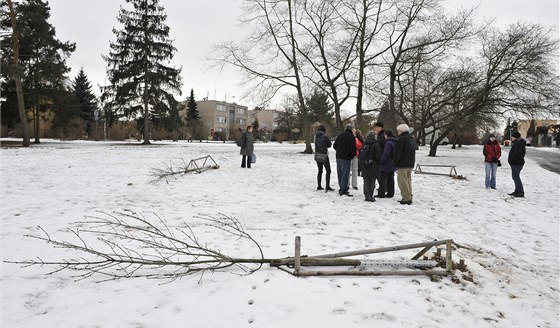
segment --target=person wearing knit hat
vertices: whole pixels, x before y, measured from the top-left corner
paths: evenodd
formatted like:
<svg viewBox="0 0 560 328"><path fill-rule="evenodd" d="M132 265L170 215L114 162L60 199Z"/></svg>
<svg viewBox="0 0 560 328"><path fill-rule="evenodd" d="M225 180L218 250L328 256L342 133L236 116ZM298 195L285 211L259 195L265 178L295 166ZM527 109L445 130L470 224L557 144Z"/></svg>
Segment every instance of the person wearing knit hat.
<svg viewBox="0 0 560 328"><path fill-rule="evenodd" d="M499 143L498 143L494 134L490 134L488 139L483 148L484 161L485 167L485 183L486 189L496 189L496 175L498 166L501 166L500 158L501 156L501 149Z"/></svg>
<svg viewBox="0 0 560 328"><path fill-rule="evenodd" d="M514 192L508 194L515 197L524 197L524 188L522 182L520 178L520 173L523 168L525 162L524 159L526 151L526 142L521 136L519 132L514 132L512 135L512 145L508 157L508 162L511 168L512 174L512 178L514 182L515 186Z"/></svg>

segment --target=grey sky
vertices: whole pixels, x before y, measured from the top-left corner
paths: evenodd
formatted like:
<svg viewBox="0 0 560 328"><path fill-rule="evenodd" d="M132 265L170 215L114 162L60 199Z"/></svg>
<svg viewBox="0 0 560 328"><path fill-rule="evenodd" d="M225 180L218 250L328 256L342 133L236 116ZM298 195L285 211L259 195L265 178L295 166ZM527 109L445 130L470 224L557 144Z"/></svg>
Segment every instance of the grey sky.
<svg viewBox="0 0 560 328"><path fill-rule="evenodd" d="M241 13L239 0L160 0L168 15L167 23L170 27L171 36L178 51L172 63L177 67L182 67L183 93L180 99L185 99L193 87L196 98L200 100L208 95L212 99L235 101L252 107L251 99L243 100L239 98L243 92L239 82L238 73L231 70L222 73L209 69L203 58L207 57L215 43L237 37L243 32L236 19ZM69 76L73 79L82 66L98 93L97 85L105 84L105 64L101 56L109 53L109 42L115 40L112 27L121 28L116 19L121 5L127 6L124 0L50 0L51 14L51 23L55 26L59 40L76 42L76 51L67 62L72 69ZM449 9L479 5L479 12L482 17L495 18L495 25L501 28L518 21L536 22L548 27L554 27L558 37L559 13L559 0L448 0Z"/></svg>

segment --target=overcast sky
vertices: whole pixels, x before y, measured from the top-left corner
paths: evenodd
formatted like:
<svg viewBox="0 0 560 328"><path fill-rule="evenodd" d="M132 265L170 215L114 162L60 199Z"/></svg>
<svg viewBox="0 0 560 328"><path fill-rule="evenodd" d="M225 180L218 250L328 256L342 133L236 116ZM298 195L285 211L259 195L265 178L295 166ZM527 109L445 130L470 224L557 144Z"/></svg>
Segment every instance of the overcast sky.
<svg viewBox="0 0 560 328"><path fill-rule="evenodd" d="M193 87L197 101L208 95L212 99L233 101L253 107L251 100L239 99L243 92L236 73L231 70L222 73L210 69L204 59L210 52L215 43L238 37L243 31L236 20L241 13L239 6L240 0L161 0L160 4L164 6L168 15L167 22L174 45L178 50L172 64L182 68L183 94L180 99L185 99ZM120 5L127 7L124 0L49 0L51 11L51 23L56 29L59 40L76 42L76 50L67 62L72 70L69 75L72 80L82 66L94 87L96 93L99 93L98 85L105 84L105 63L101 56L109 53L109 42L115 42L115 37L112 28L122 29L117 20ZM448 0L450 8L479 6L479 12L482 16L495 19L495 24L500 27L519 21L536 22L548 27L554 27L558 37L559 13L559 0Z"/></svg>

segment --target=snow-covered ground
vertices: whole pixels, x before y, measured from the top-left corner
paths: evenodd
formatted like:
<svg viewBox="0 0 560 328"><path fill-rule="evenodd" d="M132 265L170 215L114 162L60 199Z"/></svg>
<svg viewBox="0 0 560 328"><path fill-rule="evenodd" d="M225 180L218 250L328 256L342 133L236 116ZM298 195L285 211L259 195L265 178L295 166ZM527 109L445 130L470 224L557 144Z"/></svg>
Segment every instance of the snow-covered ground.
<svg viewBox="0 0 560 328"><path fill-rule="evenodd" d="M294 256L294 236L302 236L302 254L311 255L396 245L450 238L465 247L454 251L454 259L465 258L473 283L457 271L458 284L447 276L436 282L425 276L403 277L357 277L353 276L297 278L267 265L252 275L244 276L223 272L192 275L172 282L149 279L127 279L97 283L101 276L75 282L74 272L61 271L50 276L48 267L26 267L2 262L2 327L350 327L559 327L560 259L559 252L560 178L528 159L522 173L527 198L515 199L506 195L514 190L509 165L498 169L498 190L485 190L481 146L469 146L454 150L447 146L438 148L438 158L427 157L428 149L423 147L417 152L417 163L453 164L467 180L455 180L448 177L413 174L414 205L398 205L398 197L367 203L363 201L361 185L352 198L316 191L316 166L311 155L302 155L303 145L269 143L255 145L258 161L250 170L240 168L239 148L234 144L160 142L151 146L96 142L46 142L28 149L16 148L0 149L2 261L22 261L40 257L45 260L74 258L75 254L23 236L40 234L39 225L60 241L73 238L66 231L87 215L127 210L135 211L155 220L155 213L173 227L189 222L207 244L220 249L222 236L197 223L195 217L228 215L237 218L262 247L267 258ZM219 163L220 169L186 175L168 182L152 183L151 169L164 167L162 162L188 160L210 154ZM418 251L409 250L383 256L396 259L412 257ZM332 163L332 185L336 188L336 166ZM227 247L224 252L236 257L236 247ZM507 164L507 147L502 162Z"/></svg>

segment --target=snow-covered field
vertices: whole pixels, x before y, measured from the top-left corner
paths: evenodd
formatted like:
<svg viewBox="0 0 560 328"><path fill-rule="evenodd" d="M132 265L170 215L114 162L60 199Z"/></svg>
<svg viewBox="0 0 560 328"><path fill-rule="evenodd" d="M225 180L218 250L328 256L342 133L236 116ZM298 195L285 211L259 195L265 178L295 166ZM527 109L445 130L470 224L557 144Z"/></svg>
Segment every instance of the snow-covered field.
<svg viewBox="0 0 560 328"><path fill-rule="evenodd" d="M62 271L50 276L48 267L26 267L2 262L2 327L338 327L559 327L560 259L559 252L560 178L528 159L522 174L527 198L517 200L506 195L514 190L509 165L498 169L498 190L485 190L481 146L470 146L455 150L440 146L436 159L427 157L428 149L423 147L417 152L417 163L453 164L467 180L456 180L442 176L413 174L414 205L398 205L398 197L367 203L363 201L361 185L352 198L316 191L316 166L311 155L302 155L303 145L269 143L255 145L258 161L250 170L240 168L239 148L233 144L161 142L148 147L104 142L46 142L28 149L16 148L1 149L1 216L2 261L17 261L33 259L57 260L76 256L72 253L23 236L40 234L39 225L59 240L73 237L65 231L86 216L104 212L132 210L155 220L154 212L174 228L187 221L208 244L220 248L221 235L196 224L196 216L223 214L237 218L262 247L267 258L293 256L295 235L302 237L302 253L311 255L396 245L451 238L458 244L467 247L454 251L454 260L464 257L474 282L467 281L458 270L459 284L447 277L435 282L424 276L404 277L354 277L350 276L297 278L267 265L252 275L244 276L223 272L192 275L172 282L149 279L127 279L98 283L99 277L78 281L72 278L75 272ZM163 167L162 162L188 160L210 154L219 163L220 169L186 175L169 182L152 183L151 168ZM414 256L416 249L383 256L398 259ZM331 162L333 170L332 185L337 189L335 164ZM224 249L229 255L236 256L236 247ZM507 147L502 162L507 163Z"/></svg>

